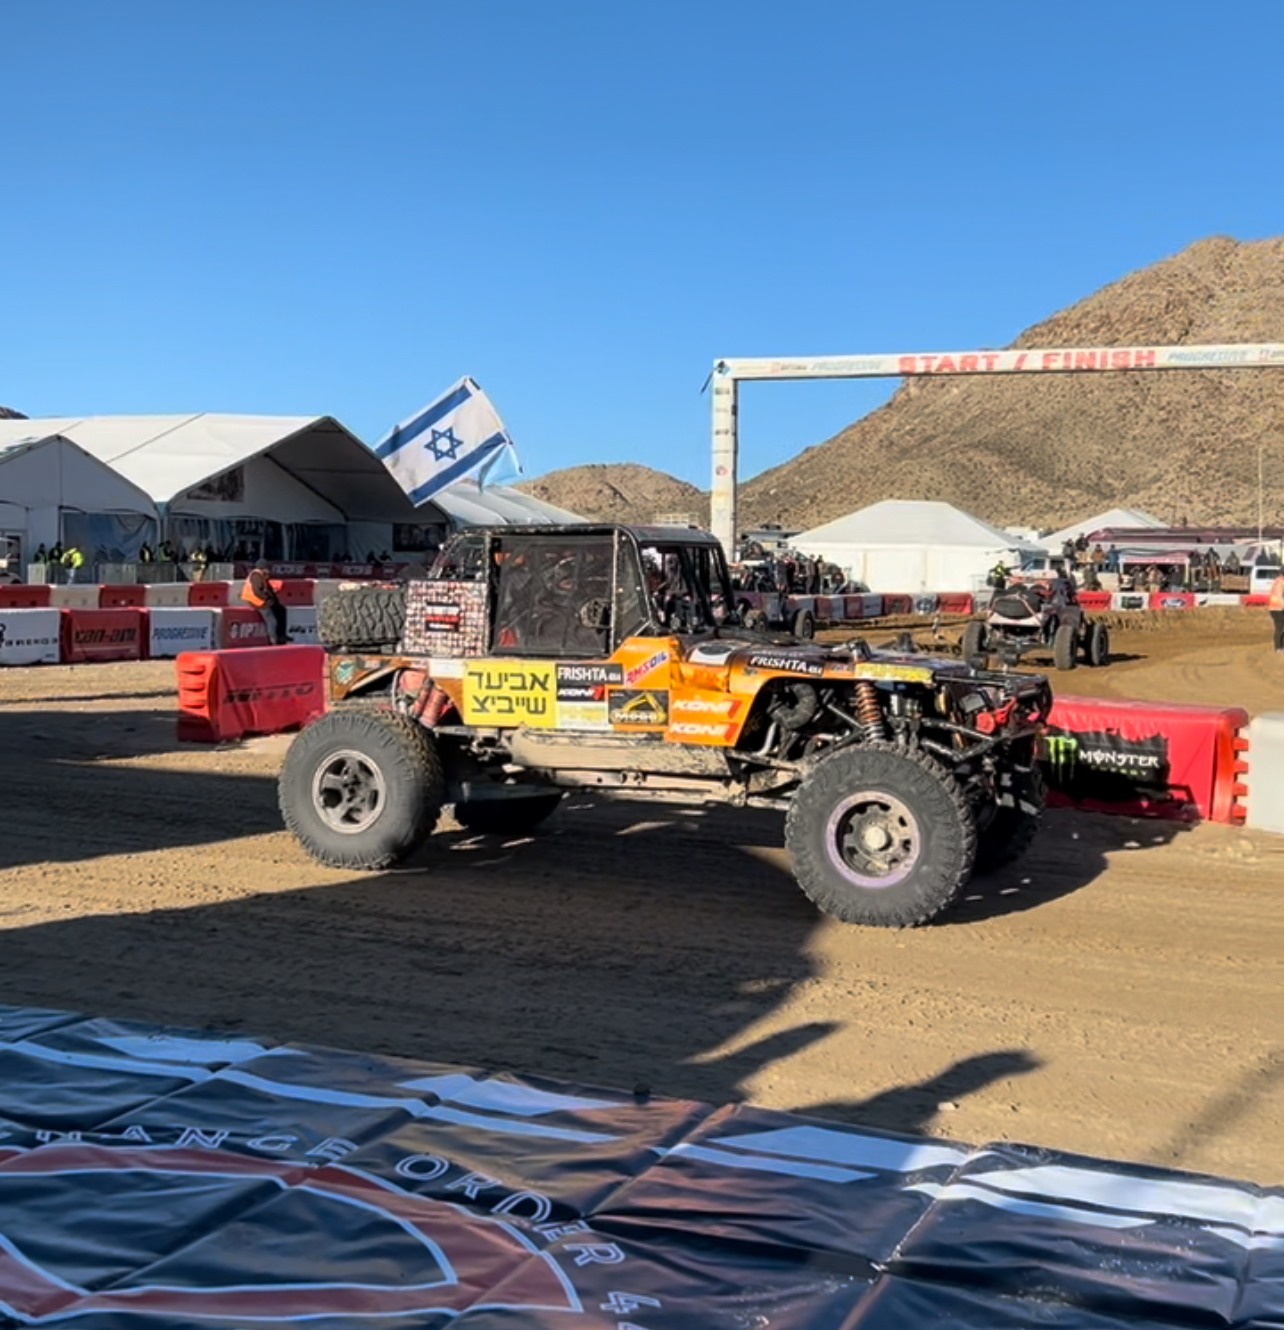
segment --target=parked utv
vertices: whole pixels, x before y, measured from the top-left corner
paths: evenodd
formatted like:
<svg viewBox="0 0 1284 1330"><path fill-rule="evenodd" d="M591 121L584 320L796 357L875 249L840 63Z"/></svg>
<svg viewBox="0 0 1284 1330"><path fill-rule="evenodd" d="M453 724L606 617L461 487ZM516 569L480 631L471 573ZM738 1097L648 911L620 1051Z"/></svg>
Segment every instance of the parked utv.
<svg viewBox="0 0 1284 1330"><path fill-rule="evenodd" d="M328 649L330 710L294 739L280 779L280 804L287 824L310 853L326 864L361 869L385 868L409 856L432 831L444 805L471 831L523 836L538 828L568 790L594 790L598 796L778 808L798 883L819 908L847 922L897 926L923 923L946 909L973 872L1015 858L1034 835L1044 800L1035 747L1052 699L1042 676L989 673L905 649L873 651L861 638L830 646L748 629L739 622L721 546L710 534L673 528L580 525L470 530L446 545L425 582L336 591L319 607L320 634Z"/></svg>

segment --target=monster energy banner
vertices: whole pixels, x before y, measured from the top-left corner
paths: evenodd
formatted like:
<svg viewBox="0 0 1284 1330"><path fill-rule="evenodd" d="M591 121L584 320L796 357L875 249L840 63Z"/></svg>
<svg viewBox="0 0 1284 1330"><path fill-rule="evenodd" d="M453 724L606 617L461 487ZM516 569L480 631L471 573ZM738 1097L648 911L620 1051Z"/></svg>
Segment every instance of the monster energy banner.
<svg viewBox="0 0 1284 1330"><path fill-rule="evenodd" d="M454 1327L463 1330L886 1330L946 1324L962 1329L1278 1326L1284 1317L1284 1190L1001 1143L978 1147L873 1131L747 1107L658 1099L452 1066L85 1019L48 1011L0 1007L0 1325L112 1330L308 1325L360 1330Z"/></svg>
<svg viewBox="0 0 1284 1330"><path fill-rule="evenodd" d="M1041 753L1044 772L1050 787L1077 802L1091 800L1109 804L1162 803L1173 798L1169 785L1168 742L1159 732L1129 738L1116 729L1073 731L1050 725L1043 736Z"/></svg>

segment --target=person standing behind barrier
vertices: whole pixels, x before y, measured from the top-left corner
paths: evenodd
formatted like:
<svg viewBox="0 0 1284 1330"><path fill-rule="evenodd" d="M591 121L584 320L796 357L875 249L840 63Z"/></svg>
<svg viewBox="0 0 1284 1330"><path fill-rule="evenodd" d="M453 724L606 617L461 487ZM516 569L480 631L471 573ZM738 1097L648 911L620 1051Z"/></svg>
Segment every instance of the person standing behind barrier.
<svg viewBox="0 0 1284 1330"><path fill-rule="evenodd" d="M75 582L78 571L85 561L83 555L77 547L73 546L63 552L61 561L67 572L67 579L68 585Z"/></svg>
<svg viewBox="0 0 1284 1330"><path fill-rule="evenodd" d="M1275 578L1270 588L1268 604L1273 626L1273 648L1276 653L1284 651L1284 573Z"/></svg>
<svg viewBox="0 0 1284 1330"><path fill-rule="evenodd" d="M287 644L286 611L269 579L269 566L266 559L260 557L250 572L242 588L240 599L258 610L264 622L270 641L273 645Z"/></svg>

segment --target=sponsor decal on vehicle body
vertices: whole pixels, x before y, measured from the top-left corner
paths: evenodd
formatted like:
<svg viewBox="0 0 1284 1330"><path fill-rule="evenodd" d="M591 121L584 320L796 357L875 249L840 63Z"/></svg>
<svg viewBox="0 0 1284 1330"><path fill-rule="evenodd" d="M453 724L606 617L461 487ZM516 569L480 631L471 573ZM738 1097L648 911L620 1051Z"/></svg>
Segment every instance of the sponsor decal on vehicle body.
<svg viewBox="0 0 1284 1330"><path fill-rule="evenodd" d="M467 667L464 677L464 723L482 725L527 725L537 727L551 727L556 724L555 697L555 665L542 662L491 662Z"/></svg>
<svg viewBox="0 0 1284 1330"><path fill-rule="evenodd" d="M613 689L608 693L609 717L611 725L626 726L655 727L667 724L669 709L669 692L664 689L635 690L631 689Z"/></svg>
<svg viewBox="0 0 1284 1330"><path fill-rule="evenodd" d="M625 681L623 665L615 662L599 663L558 663L556 669L557 697L559 701L576 701L581 700L600 701L605 699L607 686L622 686Z"/></svg>
<svg viewBox="0 0 1284 1330"><path fill-rule="evenodd" d="M820 677L825 672L822 663L818 660L781 653L755 652L749 656L747 664L753 668Z"/></svg>

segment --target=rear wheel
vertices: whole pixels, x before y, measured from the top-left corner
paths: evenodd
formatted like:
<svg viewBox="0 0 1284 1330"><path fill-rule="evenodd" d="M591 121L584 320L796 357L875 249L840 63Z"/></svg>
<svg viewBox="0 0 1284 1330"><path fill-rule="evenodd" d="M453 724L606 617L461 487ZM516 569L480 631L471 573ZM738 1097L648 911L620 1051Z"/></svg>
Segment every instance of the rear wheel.
<svg viewBox="0 0 1284 1330"><path fill-rule="evenodd" d="M303 730L290 746L278 783L279 804L286 824L313 858L335 867L374 870L395 864L413 852L434 829L444 799L444 780L439 756L431 735L413 720L389 710L354 708L329 712Z"/></svg>
<svg viewBox="0 0 1284 1330"><path fill-rule="evenodd" d="M1077 664L1076 653L1076 629L1070 624L1062 624L1056 630L1053 640L1053 656L1055 667L1059 670L1073 670Z"/></svg>
<svg viewBox="0 0 1284 1330"><path fill-rule="evenodd" d="M794 637L804 640L809 640L814 637L815 629L814 617L810 611L805 609L800 609L794 614L792 622L792 633Z"/></svg>
<svg viewBox="0 0 1284 1330"><path fill-rule="evenodd" d="M796 877L805 894L823 911L845 922L896 927L925 923L947 907L970 876L976 850L974 817L957 783L945 769L924 754L873 744L840 751L820 761L802 781L786 818L786 839Z"/></svg>
<svg viewBox="0 0 1284 1330"><path fill-rule="evenodd" d="M1097 667L1105 666L1109 660L1109 637L1108 630L1103 623L1096 622L1091 625L1089 632L1087 650L1087 659L1090 666Z"/></svg>
<svg viewBox="0 0 1284 1330"><path fill-rule="evenodd" d="M1041 771L1036 764L1027 771L1012 771L1010 784L1004 791L1013 798L1013 805L999 805L988 823L979 828L975 867L975 873L988 873L1016 860L1026 851L1037 833L1046 801L1046 788Z"/></svg>
<svg viewBox="0 0 1284 1330"><path fill-rule="evenodd" d="M454 818L466 829L480 834L523 835L533 831L553 813L562 801L562 792L540 792L536 793L516 793L459 802L454 807Z"/></svg>
<svg viewBox="0 0 1284 1330"><path fill-rule="evenodd" d="M746 614L743 621L746 629L763 633L769 629L769 620L766 612L761 609L751 609Z"/></svg>
<svg viewBox="0 0 1284 1330"><path fill-rule="evenodd" d="M984 655L985 633L986 626L982 621L972 620L965 626L961 641L961 653L964 660L970 660L974 657Z"/></svg>

